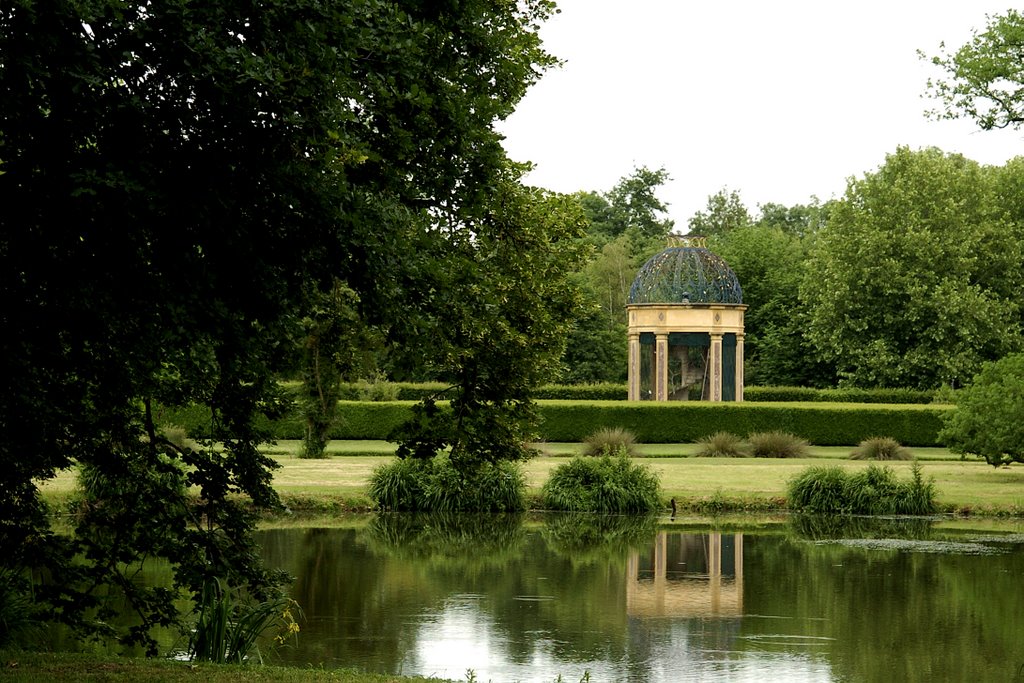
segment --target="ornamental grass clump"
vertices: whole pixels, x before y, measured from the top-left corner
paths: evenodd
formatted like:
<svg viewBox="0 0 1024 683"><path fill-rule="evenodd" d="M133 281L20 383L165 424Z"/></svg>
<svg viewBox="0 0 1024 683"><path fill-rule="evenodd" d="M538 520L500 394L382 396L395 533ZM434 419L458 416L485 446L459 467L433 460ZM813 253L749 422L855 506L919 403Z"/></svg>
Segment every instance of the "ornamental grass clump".
<svg viewBox="0 0 1024 683"><path fill-rule="evenodd" d="M635 435L631 432L622 428L616 427L612 428L602 428L584 438L582 454L586 456L596 456L615 455L621 451L630 457L634 457L638 454Z"/></svg>
<svg viewBox="0 0 1024 683"><path fill-rule="evenodd" d="M615 454L594 457L576 456L567 463L557 467L542 488L542 498L546 509L573 512L619 513L646 513L661 509L661 490L659 478L649 467L632 462L622 449Z"/></svg>
<svg viewBox="0 0 1024 683"><path fill-rule="evenodd" d="M809 442L803 438L781 431L772 431L752 434L747 438L750 448L750 454L755 457L772 458L804 458L808 456Z"/></svg>
<svg viewBox="0 0 1024 683"><path fill-rule="evenodd" d="M747 453L743 441L740 437L728 432L720 431L700 439L697 443L698 449L696 453L697 457L745 457Z"/></svg>
<svg viewBox="0 0 1024 683"><path fill-rule="evenodd" d="M456 468L446 453L428 459L400 458L376 468L370 478L369 495L379 509L391 511L454 512L518 512L526 509L526 482L521 466L509 461L475 463L472 467Z"/></svg>
<svg viewBox="0 0 1024 683"><path fill-rule="evenodd" d="M860 442L858 446L850 455L850 459L857 460L902 461L914 459L911 451L903 446L897 441L889 437L871 437Z"/></svg>
<svg viewBox="0 0 1024 683"><path fill-rule="evenodd" d="M899 480L891 468L872 464L863 470L848 472L837 466L817 466L806 469L790 481L787 490L787 503L792 510L815 514L898 515L920 515L933 513L936 509L934 480L924 478L921 464L914 462L909 482Z"/></svg>

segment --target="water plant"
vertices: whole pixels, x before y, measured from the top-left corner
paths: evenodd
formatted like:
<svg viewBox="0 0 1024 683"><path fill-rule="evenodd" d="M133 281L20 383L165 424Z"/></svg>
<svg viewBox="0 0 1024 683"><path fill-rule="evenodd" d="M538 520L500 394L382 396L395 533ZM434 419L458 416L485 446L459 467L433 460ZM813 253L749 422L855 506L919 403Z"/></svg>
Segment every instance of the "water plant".
<svg viewBox="0 0 1024 683"><path fill-rule="evenodd" d="M899 460L910 460L914 458L911 451L903 446L897 441L890 437L871 437L860 442L856 449L851 452L850 459L859 460L878 460L882 461Z"/></svg>
<svg viewBox="0 0 1024 683"><path fill-rule="evenodd" d="M776 458L802 458L807 457L809 444L807 440L789 433L780 431L752 433L747 439L750 446L750 454L755 457Z"/></svg>
<svg viewBox="0 0 1024 683"><path fill-rule="evenodd" d="M257 639L273 630L277 630L273 643L282 644L288 639L296 637L300 629L296 617L302 614L294 600L283 596L253 604L239 600L235 592L227 589L220 579L211 579L204 583L197 608L198 618L189 640L188 655L191 660L218 663L241 663L254 656L262 663L262 656L258 648Z"/></svg>
<svg viewBox="0 0 1024 683"><path fill-rule="evenodd" d="M739 436L728 432L720 431L698 440L698 449L696 455L700 457L744 457L746 453L743 441Z"/></svg>
<svg viewBox="0 0 1024 683"><path fill-rule="evenodd" d="M619 450L616 454L593 457L576 456L567 463L557 467L542 488L542 497L545 507L551 510L580 512L631 513L651 512L661 507L659 477L648 467L631 461L624 450Z"/></svg>

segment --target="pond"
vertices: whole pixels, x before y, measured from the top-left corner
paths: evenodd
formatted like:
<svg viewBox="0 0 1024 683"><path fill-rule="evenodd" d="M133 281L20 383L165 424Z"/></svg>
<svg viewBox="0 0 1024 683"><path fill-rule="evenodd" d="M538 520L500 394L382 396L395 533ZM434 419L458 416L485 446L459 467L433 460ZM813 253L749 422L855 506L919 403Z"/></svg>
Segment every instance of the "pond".
<svg viewBox="0 0 1024 683"><path fill-rule="evenodd" d="M352 667L373 672L466 679L470 670L478 681L655 681L827 681L1024 680L1024 535L951 531L930 520L796 519L744 530L707 524L667 525L658 520L594 516L516 517L385 515L354 519L347 528L292 528L260 531L265 560L297 577L291 591L306 613L298 643L277 653L282 663L301 666Z"/></svg>

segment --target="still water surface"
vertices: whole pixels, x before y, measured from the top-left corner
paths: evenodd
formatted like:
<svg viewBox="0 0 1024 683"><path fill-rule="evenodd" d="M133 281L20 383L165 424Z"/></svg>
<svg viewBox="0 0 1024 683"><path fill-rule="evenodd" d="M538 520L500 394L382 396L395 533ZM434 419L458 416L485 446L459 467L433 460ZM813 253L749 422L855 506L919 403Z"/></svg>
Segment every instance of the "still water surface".
<svg viewBox="0 0 1024 683"><path fill-rule="evenodd" d="M742 532L708 526L663 526L655 520L586 516L532 518L485 516L437 517L404 515L356 520L352 527L267 530L259 533L266 560L297 577L291 592L306 614L296 646L278 652L285 664L354 668L380 673L433 676L464 680L471 668L479 681L578 681L588 673L591 681L1024 681L1024 534L984 535L945 530L926 520L796 520Z"/></svg>

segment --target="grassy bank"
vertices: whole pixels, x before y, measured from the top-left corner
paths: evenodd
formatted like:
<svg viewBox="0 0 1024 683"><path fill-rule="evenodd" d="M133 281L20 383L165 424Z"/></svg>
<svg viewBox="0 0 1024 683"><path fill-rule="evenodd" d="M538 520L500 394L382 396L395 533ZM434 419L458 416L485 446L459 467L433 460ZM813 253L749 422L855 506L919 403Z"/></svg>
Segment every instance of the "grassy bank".
<svg viewBox="0 0 1024 683"><path fill-rule="evenodd" d="M849 447L812 447L808 458L794 459L726 458L696 458L694 444L649 444L640 446L645 462L660 475L666 502L674 497L679 508L701 512L718 512L726 510L769 511L783 509L787 482L806 467L827 462L852 470L867 467L866 461L848 461ZM328 451L333 457L321 460L307 460L297 457L299 442L282 441L267 450L281 465L273 481L286 504L295 511L326 512L369 509L370 503L365 491L372 469L389 460L394 446L380 441L332 442ZM924 466L924 474L935 479L938 503L943 511L982 515L1024 516L1024 467L993 468L980 460L964 460L942 448L918 448L913 450ZM580 444L554 443L540 446L545 454L524 464L531 497L535 500L552 469L580 450ZM43 486L47 496L57 503L71 494L75 482L72 474L65 472ZM900 477L909 477L910 462L896 462L890 464Z"/></svg>
<svg viewBox="0 0 1024 683"><path fill-rule="evenodd" d="M13 651L0 651L0 680L30 683L50 683L56 680L93 681L160 682L249 683L267 682L294 683L411 683L443 680L417 677L388 676L351 671L271 666L223 665L172 661L157 659L145 659L64 653L44 653Z"/></svg>

